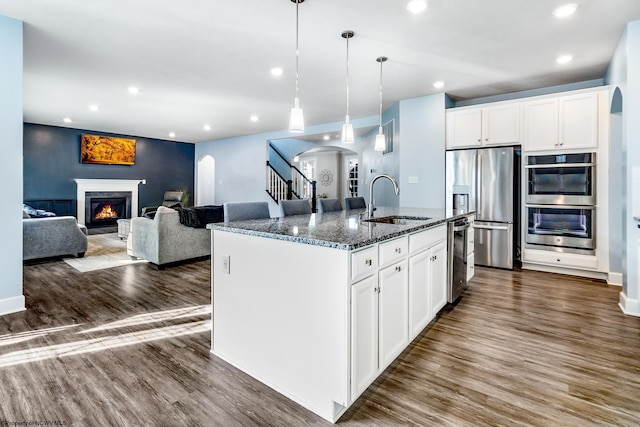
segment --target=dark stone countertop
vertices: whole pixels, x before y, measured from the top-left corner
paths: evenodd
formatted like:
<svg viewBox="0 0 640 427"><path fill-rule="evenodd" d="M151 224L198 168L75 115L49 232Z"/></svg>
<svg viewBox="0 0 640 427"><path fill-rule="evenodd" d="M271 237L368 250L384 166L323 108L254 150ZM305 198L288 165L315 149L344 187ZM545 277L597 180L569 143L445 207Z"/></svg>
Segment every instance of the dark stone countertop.
<svg viewBox="0 0 640 427"><path fill-rule="evenodd" d="M395 238L405 234L428 228L469 215L474 211L447 211L441 209L395 208L378 207L373 216L377 218L399 215L413 220L405 224L391 224L377 223L366 221L366 209L299 215L277 218L239 221L226 223L212 223L207 225L208 229L263 237L346 250L352 250Z"/></svg>

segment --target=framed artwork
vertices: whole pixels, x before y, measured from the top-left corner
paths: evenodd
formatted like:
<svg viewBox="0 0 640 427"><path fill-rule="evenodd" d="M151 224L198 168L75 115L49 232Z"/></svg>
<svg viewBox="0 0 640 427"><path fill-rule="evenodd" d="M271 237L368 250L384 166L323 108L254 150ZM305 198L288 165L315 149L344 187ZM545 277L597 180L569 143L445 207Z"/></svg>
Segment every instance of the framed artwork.
<svg viewBox="0 0 640 427"><path fill-rule="evenodd" d="M81 163L96 164L131 165L135 164L136 144L136 139L120 138L87 134L83 134L81 140Z"/></svg>

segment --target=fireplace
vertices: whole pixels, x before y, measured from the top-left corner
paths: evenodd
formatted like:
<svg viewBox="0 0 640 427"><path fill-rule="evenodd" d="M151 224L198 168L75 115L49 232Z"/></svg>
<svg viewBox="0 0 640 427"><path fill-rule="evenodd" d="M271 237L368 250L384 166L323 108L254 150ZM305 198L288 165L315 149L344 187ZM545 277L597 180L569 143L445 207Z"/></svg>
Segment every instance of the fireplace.
<svg viewBox="0 0 640 427"><path fill-rule="evenodd" d="M129 218L138 216L138 184L146 184L146 180L96 179L88 179L74 178L77 185L77 215L78 223L88 226L88 222L90 206L85 203L87 200L87 193L95 193L102 194L102 196L97 196L106 198L115 197L128 197L125 217ZM120 195L113 196L114 191L120 194L124 193L124 196ZM106 230L104 227L101 231Z"/></svg>
<svg viewBox="0 0 640 427"><path fill-rule="evenodd" d="M85 192L85 224L88 228L111 227L115 226L118 219L126 219L131 218L131 192Z"/></svg>

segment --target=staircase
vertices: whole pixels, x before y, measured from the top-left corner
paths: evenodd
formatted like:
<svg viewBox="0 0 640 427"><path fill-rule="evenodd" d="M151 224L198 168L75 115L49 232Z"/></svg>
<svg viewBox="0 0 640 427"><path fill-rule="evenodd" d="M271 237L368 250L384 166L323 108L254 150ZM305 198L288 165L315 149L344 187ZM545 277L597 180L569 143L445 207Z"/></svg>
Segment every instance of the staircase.
<svg viewBox="0 0 640 427"><path fill-rule="evenodd" d="M278 170L270 161L267 161L267 178L266 182L267 187L266 191L277 204L281 200L304 199L309 199L312 207L312 212L316 212L316 180L310 180L295 166L289 163L287 159L269 142L270 158L272 158L271 154L274 154L281 166Z"/></svg>

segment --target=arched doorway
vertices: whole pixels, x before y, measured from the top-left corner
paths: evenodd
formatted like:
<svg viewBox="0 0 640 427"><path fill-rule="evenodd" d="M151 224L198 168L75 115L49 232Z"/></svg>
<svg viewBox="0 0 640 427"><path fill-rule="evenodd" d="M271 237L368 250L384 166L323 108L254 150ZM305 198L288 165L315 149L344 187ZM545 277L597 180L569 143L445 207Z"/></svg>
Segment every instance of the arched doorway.
<svg viewBox="0 0 640 427"><path fill-rule="evenodd" d="M198 161L197 167L196 198L196 204L201 206L206 205L211 205L215 204L215 160L211 155L206 155Z"/></svg>

